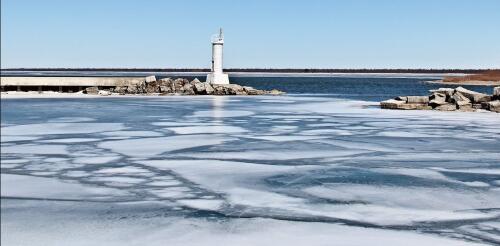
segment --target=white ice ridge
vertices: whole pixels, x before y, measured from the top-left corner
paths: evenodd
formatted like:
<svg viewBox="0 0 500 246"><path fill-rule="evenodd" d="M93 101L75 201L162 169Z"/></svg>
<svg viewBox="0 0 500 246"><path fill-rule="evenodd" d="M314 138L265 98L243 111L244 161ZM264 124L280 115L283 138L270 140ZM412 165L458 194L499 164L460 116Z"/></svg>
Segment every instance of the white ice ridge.
<svg viewBox="0 0 500 246"><path fill-rule="evenodd" d="M9 245L29 246L48 245L61 245L61 241L65 246L100 245L103 241L108 246L140 245L161 246L165 245L174 246L209 246L230 245L247 246L306 245L317 246L334 245L357 246L373 245L396 246L417 246L428 245L451 246L476 246L484 245L460 240L412 232L355 227L337 224L312 222L299 222L268 219L234 219L224 222L211 220L176 217L165 217L148 219L92 220L74 216L70 219L60 214L41 214L35 213L36 217L29 214L21 214L22 218L1 217L13 226L5 229L2 238L2 244ZM15 230L16 226L21 225L26 220L31 219L31 225L40 225L40 221L33 221L31 217L54 222L43 226L33 226L28 230Z"/></svg>

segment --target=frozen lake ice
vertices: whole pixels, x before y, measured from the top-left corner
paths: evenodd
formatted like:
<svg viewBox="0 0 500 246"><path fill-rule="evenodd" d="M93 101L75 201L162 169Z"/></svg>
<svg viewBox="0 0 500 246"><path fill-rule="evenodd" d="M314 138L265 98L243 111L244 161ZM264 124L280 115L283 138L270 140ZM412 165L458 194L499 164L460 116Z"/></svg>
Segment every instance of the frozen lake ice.
<svg viewBox="0 0 500 246"><path fill-rule="evenodd" d="M493 113L437 112L433 111L392 111L377 109L376 103L324 97L292 95L275 97L138 97L51 99L6 99L1 101L1 179L2 245L84 245L105 243L109 245L305 245L477 245L500 244L500 115Z"/></svg>

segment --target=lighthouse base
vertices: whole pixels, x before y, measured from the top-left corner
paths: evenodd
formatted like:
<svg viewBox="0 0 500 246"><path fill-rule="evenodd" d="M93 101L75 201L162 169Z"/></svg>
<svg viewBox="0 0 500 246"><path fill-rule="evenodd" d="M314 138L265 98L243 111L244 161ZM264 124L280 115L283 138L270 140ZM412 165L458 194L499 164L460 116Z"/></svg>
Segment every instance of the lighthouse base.
<svg viewBox="0 0 500 246"><path fill-rule="evenodd" d="M229 79L228 74L220 73L211 73L207 75L206 82L207 82L211 84L229 84Z"/></svg>

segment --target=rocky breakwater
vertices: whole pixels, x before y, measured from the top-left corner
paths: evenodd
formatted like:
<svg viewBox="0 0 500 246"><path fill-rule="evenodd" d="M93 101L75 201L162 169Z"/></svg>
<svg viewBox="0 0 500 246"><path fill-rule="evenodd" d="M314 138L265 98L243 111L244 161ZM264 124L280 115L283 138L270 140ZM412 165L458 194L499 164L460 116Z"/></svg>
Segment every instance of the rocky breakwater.
<svg viewBox="0 0 500 246"><path fill-rule="evenodd" d="M429 110L452 111L460 111L471 112L481 110L485 110L500 113L500 87L495 87L493 90L493 95L490 95L469 90L462 87L454 88L440 88L436 90L430 90L430 96L401 96L388 100L380 102L381 108L386 109L413 110Z"/></svg>
<svg viewBox="0 0 500 246"><path fill-rule="evenodd" d="M202 82L197 79L190 81L183 78L171 79L173 78L165 78L157 80L155 76L149 76L143 81L138 83L125 85L104 89L96 87L89 87L84 90L84 93L98 95L157 95L235 95L280 95L285 93L277 90L266 91L264 90L260 90L247 86L242 86L235 84L219 85Z"/></svg>

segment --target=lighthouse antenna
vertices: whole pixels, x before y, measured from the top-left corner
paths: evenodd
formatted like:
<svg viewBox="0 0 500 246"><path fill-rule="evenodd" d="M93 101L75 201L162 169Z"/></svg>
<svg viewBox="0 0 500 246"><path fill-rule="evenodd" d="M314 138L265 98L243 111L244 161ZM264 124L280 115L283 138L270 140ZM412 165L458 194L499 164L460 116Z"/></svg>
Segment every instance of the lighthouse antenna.
<svg viewBox="0 0 500 246"><path fill-rule="evenodd" d="M219 39L222 40L223 38L223 30L224 29L220 28Z"/></svg>

